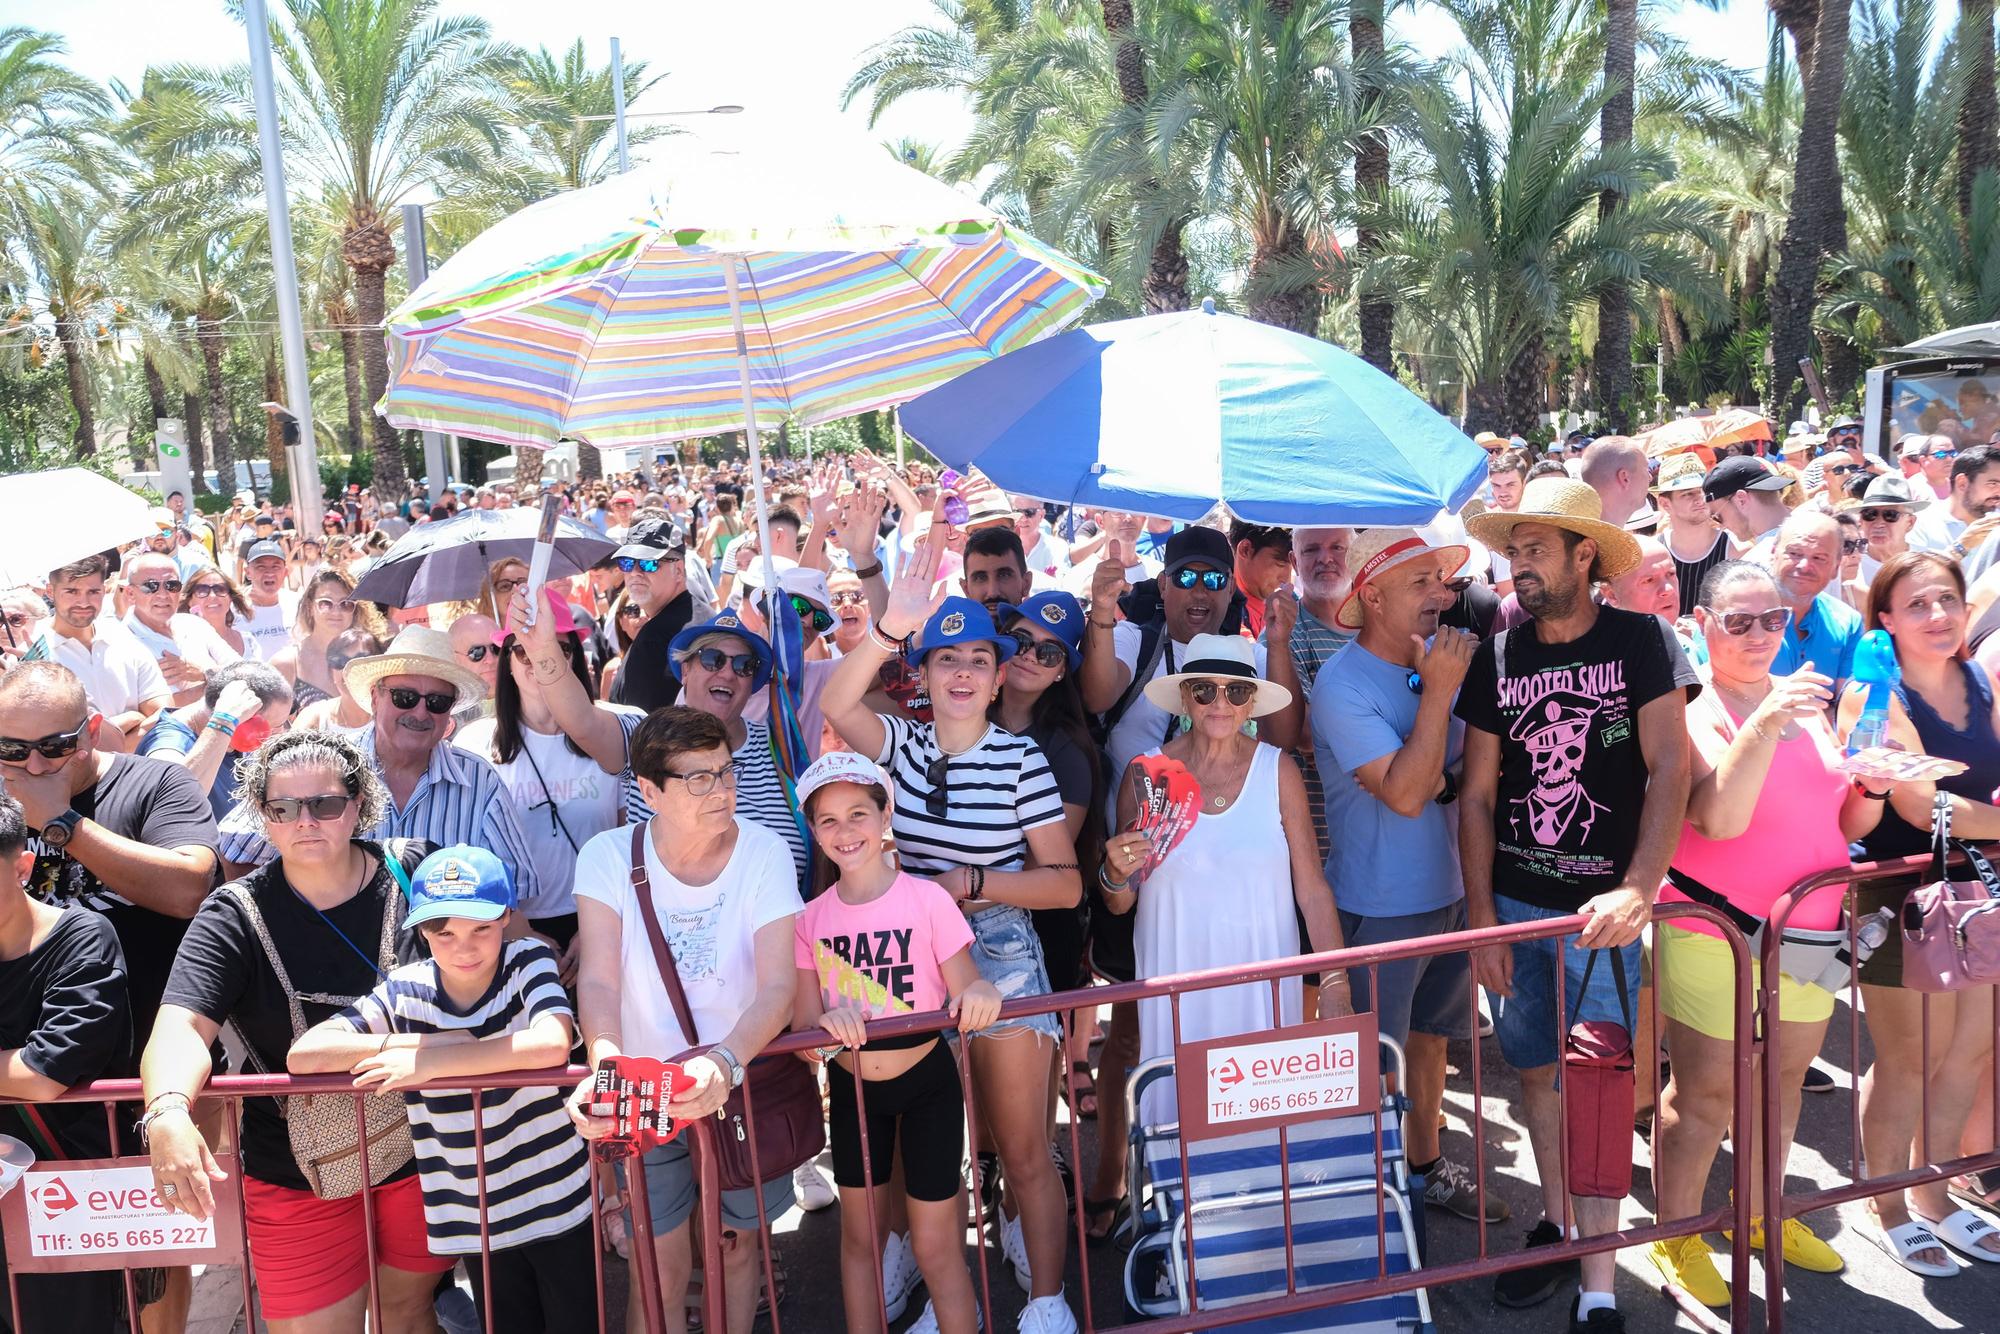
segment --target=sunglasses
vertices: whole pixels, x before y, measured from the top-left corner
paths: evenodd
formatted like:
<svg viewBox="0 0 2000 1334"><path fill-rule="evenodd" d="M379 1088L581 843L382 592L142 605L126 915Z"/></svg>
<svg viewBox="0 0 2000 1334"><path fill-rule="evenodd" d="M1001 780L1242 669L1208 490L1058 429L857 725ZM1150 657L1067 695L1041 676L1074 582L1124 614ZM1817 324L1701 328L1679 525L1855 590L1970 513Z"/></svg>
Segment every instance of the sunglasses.
<svg viewBox="0 0 2000 1334"><path fill-rule="evenodd" d="M1413 694L1421 696L1424 688L1421 673L1413 669L1407 674L1406 684L1409 691Z"/></svg>
<svg viewBox="0 0 2000 1334"><path fill-rule="evenodd" d="M1230 577L1226 572L1218 570L1196 570L1191 567L1184 567L1173 574L1172 579L1175 586L1183 590L1192 589L1198 581L1207 591L1220 592L1227 586Z"/></svg>
<svg viewBox="0 0 2000 1334"><path fill-rule="evenodd" d="M51 735L37 740L22 740L10 738L0 738L0 762L15 763L25 762L31 752L38 753L48 760L62 759L77 751L81 739L88 727L87 720L71 732Z"/></svg>
<svg viewBox="0 0 2000 1334"><path fill-rule="evenodd" d="M1842 545L1843 554L1848 555L1859 554L1866 551L1867 545L1866 540L1861 538L1843 540Z"/></svg>
<svg viewBox="0 0 2000 1334"><path fill-rule="evenodd" d="M497 652L496 646L482 643L476 644L465 650L465 657L474 664L482 663L488 655Z"/></svg>
<svg viewBox="0 0 2000 1334"><path fill-rule="evenodd" d="M507 651L518 661L526 661L529 655L526 646L518 642L508 644ZM575 645L567 639L558 639L558 647L566 658L574 657ZM476 651L488 647L483 645L467 652L471 657ZM492 651L499 652L497 647ZM479 661L476 656L473 661Z"/></svg>
<svg viewBox="0 0 2000 1334"><path fill-rule="evenodd" d="M411 687L397 687L387 690L389 700L396 709L407 712L416 709L420 699L428 713L438 716L450 713L457 704L457 695L447 692L421 692Z"/></svg>
<svg viewBox="0 0 2000 1334"><path fill-rule="evenodd" d="M1930 451L1927 457L1935 459L1952 459L1957 457L1959 451L1955 449L1934 449Z"/></svg>
<svg viewBox="0 0 2000 1334"><path fill-rule="evenodd" d="M287 825L298 820L302 812L310 814L315 822L330 822L342 816L354 802L354 798L346 793L316 795L306 798L269 798L262 804L262 811L268 822Z"/></svg>
<svg viewBox="0 0 2000 1334"><path fill-rule="evenodd" d="M1442 581L1443 586L1454 594L1462 594L1473 584L1474 580L1472 576L1458 576Z"/></svg>
<svg viewBox="0 0 2000 1334"><path fill-rule="evenodd" d="M629 603L621 606L617 614L620 619L641 619L646 615L643 608L635 604Z"/></svg>
<svg viewBox="0 0 2000 1334"><path fill-rule="evenodd" d="M368 655L361 653L357 653L344 656L327 655L325 661L330 672L338 673L344 671L350 663L360 657Z"/></svg>
<svg viewBox="0 0 2000 1334"><path fill-rule="evenodd" d="M1185 683L1183 688L1195 705L1205 707L1213 703L1220 691L1232 707L1241 707L1250 703L1256 696L1259 687L1253 682L1237 681L1224 684L1207 679Z"/></svg>
<svg viewBox="0 0 2000 1334"><path fill-rule="evenodd" d="M1859 464L1843 464L1825 468L1824 470L1828 475L1836 477L1846 476L1862 470Z"/></svg>
<svg viewBox="0 0 2000 1334"><path fill-rule="evenodd" d="M690 796L704 796L715 790L718 785L732 789L737 786L740 766L733 760L718 769L685 773L667 772L663 778L685 782Z"/></svg>
<svg viewBox="0 0 2000 1334"><path fill-rule="evenodd" d="M344 599L320 598L315 600L314 606L317 612L324 613L336 611L344 613L352 612L355 605L354 599Z"/></svg>
<svg viewBox="0 0 2000 1334"><path fill-rule="evenodd" d="M803 622L809 622L816 634L824 634L833 627L834 619L830 613L800 594L791 594L788 599L794 611Z"/></svg>
<svg viewBox="0 0 2000 1334"><path fill-rule="evenodd" d="M34 618L25 613L16 613L5 614L5 624L10 628L16 630L23 630L33 623Z"/></svg>
<svg viewBox="0 0 2000 1334"><path fill-rule="evenodd" d="M721 671L726 664L736 676L747 679L755 675L760 661L756 655L748 653L730 655L713 646L697 651L692 657L703 669L712 673Z"/></svg>
<svg viewBox="0 0 2000 1334"><path fill-rule="evenodd" d="M1051 669L1067 661L1068 651L1063 644L1055 640L1036 640L1027 632L1016 632L1009 635L1017 645L1017 656L1030 657L1041 667Z"/></svg>
<svg viewBox="0 0 2000 1334"><path fill-rule="evenodd" d="M836 607L847 605L854 605L859 606L865 604L865 594L859 591L844 591L830 595L830 602Z"/></svg>
<svg viewBox="0 0 2000 1334"><path fill-rule="evenodd" d="M1735 612L1722 614L1719 619L1725 632L1732 636L1742 636L1748 634L1754 624L1771 634L1782 632L1791 619L1791 608L1777 608L1759 613Z"/></svg>
<svg viewBox="0 0 2000 1334"><path fill-rule="evenodd" d="M647 573L657 573L663 566L673 563L678 563L684 558L673 558L646 559L622 557L616 559L617 569L629 574L635 570Z"/></svg>
<svg viewBox="0 0 2000 1334"><path fill-rule="evenodd" d="M184 585L180 579L146 579L133 586L139 591L149 595L157 594L163 590L170 593L179 593Z"/></svg>
<svg viewBox="0 0 2000 1334"><path fill-rule="evenodd" d="M949 757L941 753L926 765L924 773L926 783L929 789L925 795L924 802L927 813L936 818L943 818L949 809L948 765Z"/></svg>
<svg viewBox="0 0 2000 1334"><path fill-rule="evenodd" d="M1905 512L1899 508L1871 508L1862 508L1859 512L1860 519L1864 522L1877 522L1892 523L1904 516Z"/></svg>

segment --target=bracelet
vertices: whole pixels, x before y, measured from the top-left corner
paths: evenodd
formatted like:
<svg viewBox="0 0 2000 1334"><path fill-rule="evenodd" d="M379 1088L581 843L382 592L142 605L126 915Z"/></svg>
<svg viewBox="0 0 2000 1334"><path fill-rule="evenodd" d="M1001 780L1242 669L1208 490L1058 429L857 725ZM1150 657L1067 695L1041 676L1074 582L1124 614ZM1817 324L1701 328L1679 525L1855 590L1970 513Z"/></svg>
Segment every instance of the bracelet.
<svg viewBox="0 0 2000 1334"><path fill-rule="evenodd" d="M1115 618L1108 622L1101 622L1093 617L1086 617L1087 624L1090 628L1102 630L1115 630L1117 622Z"/></svg>
<svg viewBox="0 0 2000 1334"><path fill-rule="evenodd" d="M1058 862L1043 864L1039 869L1070 870L1080 870L1079 864L1075 862Z"/></svg>
<svg viewBox="0 0 2000 1334"><path fill-rule="evenodd" d="M204 730L212 730L220 732L227 736L231 736L240 724L241 720L225 713L217 713L212 715Z"/></svg>
<svg viewBox="0 0 2000 1334"><path fill-rule="evenodd" d="M880 576L883 571L883 564L878 560L865 567L858 566L853 568L852 573L858 578L864 580Z"/></svg>
<svg viewBox="0 0 2000 1334"><path fill-rule="evenodd" d="M1886 802L1890 799L1891 793L1887 792L1877 793L1869 791L1857 777L1850 784L1853 791L1865 799L1873 801Z"/></svg>
<svg viewBox="0 0 2000 1334"><path fill-rule="evenodd" d="M149 1112L153 1111L161 1100L168 1098L179 1098L183 1108L190 1107L192 1102L191 1096L178 1090L170 1090L158 1094L146 1104L145 1110Z"/></svg>
<svg viewBox="0 0 2000 1334"><path fill-rule="evenodd" d="M967 866L967 889L966 902L984 902L983 889L985 875L984 868L976 866Z"/></svg>
<svg viewBox="0 0 2000 1334"><path fill-rule="evenodd" d="M868 637L873 644L892 656L901 654L908 641L907 636L901 640L890 639L872 622L868 628Z"/></svg>
<svg viewBox="0 0 2000 1334"><path fill-rule="evenodd" d="M1106 868L1100 865L1097 877L1101 886L1111 893L1120 893L1133 892L1130 877L1121 881L1114 881L1109 878Z"/></svg>

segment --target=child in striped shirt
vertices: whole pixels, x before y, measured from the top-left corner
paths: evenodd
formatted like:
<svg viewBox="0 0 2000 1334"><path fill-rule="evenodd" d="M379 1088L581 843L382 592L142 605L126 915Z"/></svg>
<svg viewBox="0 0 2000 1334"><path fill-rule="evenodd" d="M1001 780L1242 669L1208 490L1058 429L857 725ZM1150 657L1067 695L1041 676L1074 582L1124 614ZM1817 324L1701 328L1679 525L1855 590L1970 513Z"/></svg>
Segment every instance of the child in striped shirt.
<svg viewBox="0 0 2000 1334"><path fill-rule="evenodd" d="M596 1308L587 1144L574 1132L563 1106L564 1087L408 1092L423 1082L563 1067L573 1039L575 1019L559 979L556 955L542 940L503 938L516 898L504 865L485 849L459 845L431 853L412 876L409 924L424 933L431 957L394 969L370 994L305 1034L288 1055L293 1073L352 1071L357 1086L379 1091L405 1090L432 1253L464 1256L484 1327L497 1333L594 1331ZM479 1172L486 1173L484 1226L491 1271L482 1272ZM481 1135L474 1141L473 1099L478 1101Z"/></svg>

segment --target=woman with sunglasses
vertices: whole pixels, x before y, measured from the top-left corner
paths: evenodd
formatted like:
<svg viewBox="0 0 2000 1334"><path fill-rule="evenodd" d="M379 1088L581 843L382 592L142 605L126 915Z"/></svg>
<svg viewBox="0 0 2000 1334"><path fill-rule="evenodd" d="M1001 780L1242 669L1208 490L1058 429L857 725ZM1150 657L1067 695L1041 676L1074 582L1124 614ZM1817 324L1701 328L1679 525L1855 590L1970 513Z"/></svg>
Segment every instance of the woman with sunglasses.
<svg viewBox="0 0 2000 1334"><path fill-rule="evenodd" d="M347 666L356 659L378 655L385 651L386 640L367 629L355 628L336 636L324 650L327 673L336 686L333 695L296 712L292 723L296 729L327 731L358 740L372 725L372 714L348 691L345 674Z"/></svg>
<svg viewBox="0 0 2000 1334"><path fill-rule="evenodd" d="M295 643L275 656L272 664L294 681L294 715L313 704L332 699L340 689L328 660L328 646L349 629L360 628L379 638L386 630L373 605L354 599L354 583L343 573L325 569L311 579L298 606Z"/></svg>
<svg viewBox="0 0 2000 1334"><path fill-rule="evenodd" d="M605 702L613 701L625 659L647 618L646 608L621 590L612 599L606 621L608 655L600 668L598 698Z"/></svg>
<svg viewBox="0 0 2000 1334"><path fill-rule="evenodd" d="M1874 578L1865 614L1867 626L1889 631L1902 675L1891 703L1887 741L1903 750L1963 762L1966 771L1934 782L1898 782L1875 830L1860 841L1861 861L1890 860L1929 851L1935 795L1944 794L1949 803L1952 836L1975 843L2000 837L2000 812L1991 799L2000 782L2000 709L1990 677L1966 656L1964 645L1968 619L1964 578L1958 564L1938 553L1908 552L1892 557ZM1926 995L1903 987L1902 933L1893 929L1858 971L1876 1061L1862 1085L1862 1147L1871 1171L1880 1176L1916 1166L1953 1157L1990 1071L1995 1034L1992 987L1977 987ZM2000 1263L2000 1233L1969 1211L1953 1209L1944 1183L1875 1196L1876 1240L1907 1268L1926 1277L1949 1277L1959 1269L1946 1247L1976 1261ZM1863 917L1902 906L1906 886L1857 889L1854 911ZM1839 728L1844 741L1862 714L1867 691L1856 686L1840 701ZM1928 1137L1918 1131L1928 1083Z"/></svg>
<svg viewBox="0 0 2000 1334"><path fill-rule="evenodd" d="M1793 617L1784 595L1768 570L1744 561L1729 561L1709 573L1695 614L1707 648L1708 687L1687 708L1693 747L1692 784L1685 824L1659 899L1715 906L1751 933L1793 883L1845 858L1848 843L1873 831L1882 817L1888 783L1853 782L1838 769L1843 756L1826 718L1833 681L1810 664L1786 677L1770 673ZM1656 925L1654 984L1673 1076L1661 1093L1657 1152L1678 1167L1660 1183L1659 1218L1683 1218L1699 1213L1709 1170L1726 1131L1761 1159L1761 1133L1729 1124L1736 1067L1733 959L1719 929L1705 921L1684 917ZM1802 1082L1834 1012L1834 993L1788 974L1780 979L1782 1139L1788 1150L1798 1119ZM1727 1306L1730 1294L1699 1234L1656 1242L1650 1252L1666 1280L1706 1306ZM1842 1259L1801 1220L1787 1219L1782 1234L1786 1262L1813 1272L1838 1273ZM1787 921L1793 927L1828 931L1840 926L1840 896L1826 892L1805 900ZM1752 1164L1753 1247L1763 1245L1762 1165Z"/></svg>
<svg viewBox="0 0 2000 1334"><path fill-rule="evenodd" d="M936 578L946 543L941 521L920 540L891 589L880 623L854 652L841 659L821 699L825 715L846 743L883 765L894 779L893 826L903 866L912 874L937 880L958 902L974 930L973 962L1005 999L1018 1001L1051 991L1031 914L1034 909L1075 909L1082 895L1076 847L1065 821L1062 795L1041 747L996 725L988 714L1002 687L1001 668L1019 645L999 632L983 604L945 595ZM1066 1246L1063 1186L1048 1152L1048 1085L1062 1032L1053 1014L1006 1017L969 1040L981 1124L992 1140L1019 1213L1002 1219L1002 1247L1030 1299L1018 1326L1031 1334L1067 1334L1077 1326L1062 1296ZM911 649L931 699L932 723L876 714L865 701L885 660L915 640Z"/></svg>
<svg viewBox="0 0 2000 1334"><path fill-rule="evenodd" d="M201 1220L216 1212L212 1183L224 1175L189 1112L211 1073L210 1049L224 1024L232 1024L247 1046L250 1071L283 1073L291 1045L306 1029L368 993L395 964L405 897L400 885L431 848L423 842L359 840L355 832L378 821L389 798L357 744L326 733L292 731L269 740L239 771L240 793L278 857L206 899L181 942L141 1065L145 1115L142 1124L157 1192L167 1207ZM274 1099L246 1099L242 1111L241 1162L248 1245L263 1318L274 1334L361 1334L367 1321L370 1249L361 1194L333 1200L318 1197L296 1157L285 1111ZM375 1270L386 1331L432 1330L432 1303L438 1277L453 1261L429 1254L418 1178L406 1138L397 1152L386 1139L370 1141Z"/></svg>
<svg viewBox="0 0 2000 1334"><path fill-rule="evenodd" d="M1192 638L1178 671L1150 680L1145 694L1153 704L1186 720L1183 732L1147 753L1182 763L1198 785L1198 808L1177 844L1136 828L1141 811L1137 760L1119 782L1118 831L1108 838L1099 883L1111 913L1137 912L1134 937L1138 976L1145 977L1263 962L1303 953L1298 920L1303 914L1310 952L1340 949L1342 938L1298 767L1281 750L1248 734L1248 723L1289 706L1289 689L1259 677L1248 639L1203 633ZM1301 1022L1303 979L1282 982L1274 1009L1272 988L1264 983L1197 992L1181 998L1178 1022L1165 998L1139 1002L1140 1060L1171 1056L1178 1041L1254 1032ZM1352 1008L1346 977L1337 971L1321 977L1318 1011L1323 1018L1344 1015ZM1141 1124L1174 1119L1171 1080L1149 1087Z"/></svg>
<svg viewBox="0 0 2000 1334"><path fill-rule="evenodd" d="M491 762L514 799L535 865L545 868L530 927L555 943L565 986L574 982L576 919L573 884L576 857L590 838L623 822L622 785L628 770L630 736L645 716L641 711L593 701L583 644L567 601L545 586L542 609L533 626L527 625L528 593L517 589L493 648L500 658L493 698L493 715L467 724L452 738L454 746Z"/></svg>
<svg viewBox="0 0 2000 1334"><path fill-rule="evenodd" d="M184 584L179 610L197 616L210 626L228 647L243 659L261 661L264 656L257 637L238 626L247 626L253 617L245 595L236 583L217 569L209 568L199 572Z"/></svg>
<svg viewBox="0 0 2000 1334"><path fill-rule="evenodd" d="M1859 516L1850 510L1836 510L1833 516L1840 530L1841 554L1837 578L1838 596L1857 612L1865 609L1868 584L1860 575L1861 565L1868 546L1867 539L1863 536Z"/></svg>

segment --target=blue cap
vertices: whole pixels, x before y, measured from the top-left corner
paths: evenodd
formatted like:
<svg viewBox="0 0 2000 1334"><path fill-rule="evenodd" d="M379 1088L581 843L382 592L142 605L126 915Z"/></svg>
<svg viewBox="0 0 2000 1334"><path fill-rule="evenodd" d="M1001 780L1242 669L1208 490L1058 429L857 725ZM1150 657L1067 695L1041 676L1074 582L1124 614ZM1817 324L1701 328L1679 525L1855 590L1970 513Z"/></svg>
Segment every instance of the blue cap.
<svg viewBox="0 0 2000 1334"><path fill-rule="evenodd" d="M434 851L421 862L411 879L411 909L404 923L409 926L444 917L488 921L500 919L515 906L515 893L506 867L487 849L461 844Z"/></svg>
<svg viewBox="0 0 2000 1334"><path fill-rule="evenodd" d="M1065 591L1046 591L1031 596L1018 605L1002 603L998 609L998 621L1011 630L1014 618L1025 618L1062 641L1068 650L1069 667L1073 671L1080 667L1085 626L1083 609L1075 597Z"/></svg>
<svg viewBox="0 0 2000 1334"><path fill-rule="evenodd" d="M689 625L676 635L669 645L669 668L677 682L682 678L681 656L700 638L711 633L732 635L744 641L757 657L758 665L752 679L752 689L762 689L769 683L773 669L774 653L768 640L750 631L735 613L725 611L702 623Z"/></svg>
<svg viewBox="0 0 2000 1334"><path fill-rule="evenodd" d="M1001 634L995 625L993 616L982 603L963 597L948 597L925 624L919 637L916 658L919 662L933 650L963 643L991 643L995 649L997 662L1004 662L1016 652L1018 645L1012 638Z"/></svg>

